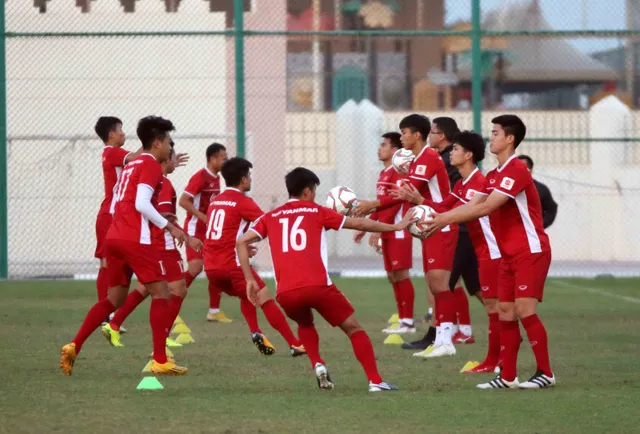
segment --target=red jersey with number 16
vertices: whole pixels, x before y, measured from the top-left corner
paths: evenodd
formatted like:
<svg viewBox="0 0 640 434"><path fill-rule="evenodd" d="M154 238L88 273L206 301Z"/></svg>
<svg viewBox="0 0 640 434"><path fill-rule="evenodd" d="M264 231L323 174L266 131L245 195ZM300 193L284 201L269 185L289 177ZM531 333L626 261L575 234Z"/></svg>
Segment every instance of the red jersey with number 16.
<svg viewBox="0 0 640 434"><path fill-rule="evenodd" d="M332 285L328 272L326 231L330 229L337 230L341 229L347 217L309 201L290 200L285 204L261 216L250 229L262 239L269 237L269 243L278 293L306 287Z"/></svg>

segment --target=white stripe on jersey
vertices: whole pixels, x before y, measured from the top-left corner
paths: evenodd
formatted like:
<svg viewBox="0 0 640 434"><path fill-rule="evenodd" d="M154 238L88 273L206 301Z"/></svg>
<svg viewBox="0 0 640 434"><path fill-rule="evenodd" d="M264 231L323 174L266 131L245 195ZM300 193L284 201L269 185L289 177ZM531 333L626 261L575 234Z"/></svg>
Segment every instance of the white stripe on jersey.
<svg viewBox="0 0 640 434"><path fill-rule="evenodd" d="M538 253L542 252L541 243L529 213L527 197L525 191L522 191L516 195L515 199L525 230L531 253Z"/></svg>
<svg viewBox="0 0 640 434"><path fill-rule="evenodd" d="M489 216L484 216L479 219L480 224L483 232L484 237L488 247L491 260L501 258L501 254L494 234L493 233L490 224Z"/></svg>
<svg viewBox="0 0 640 434"><path fill-rule="evenodd" d="M140 214L141 216L141 225L140 240L140 244L149 245L151 244L151 233L149 223L149 221L144 215Z"/></svg>
<svg viewBox="0 0 640 434"><path fill-rule="evenodd" d="M194 215L193 215L189 221L188 226L188 235L193 236L197 235L196 234L196 229L198 221L198 217ZM193 205L195 209L199 210L201 196L200 192L194 196L193 195L194 202L193 200Z"/></svg>
<svg viewBox="0 0 640 434"><path fill-rule="evenodd" d="M321 234L321 258L325 269L327 281L327 286L333 285L328 273L327 244L326 234L326 230L323 226ZM346 219L346 217L343 221L343 225Z"/></svg>

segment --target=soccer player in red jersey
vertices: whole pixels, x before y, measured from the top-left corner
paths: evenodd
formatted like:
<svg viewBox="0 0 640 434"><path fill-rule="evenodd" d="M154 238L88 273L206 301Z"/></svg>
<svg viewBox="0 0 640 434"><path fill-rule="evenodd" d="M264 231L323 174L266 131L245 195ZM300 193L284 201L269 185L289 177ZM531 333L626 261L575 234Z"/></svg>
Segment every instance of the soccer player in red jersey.
<svg viewBox="0 0 640 434"><path fill-rule="evenodd" d="M252 182L251 172L252 164L244 158L235 157L226 161L222 167L221 172L227 186L224 192L211 201L207 214L207 222L206 235L203 249L205 272L211 284L228 294L240 298L241 310L250 330L252 340L262 354L269 355L275 353L275 348L259 328L256 307L247 299L246 282L238 261L236 249L236 241L247 229L249 225L263 215L263 211L246 193L250 191ZM258 303L271 326L281 334L289 346L291 355L295 357L306 353L293 333L284 315L274 300L270 297L265 284L252 268L253 277L260 287Z"/></svg>
<svg viewBox="0 0 640 434"><path fill-rule="evenodd" d="M151 237L152 243L161 253L163 265L171 294L170 303L172 324L179 313L182 303L187 294L186 283L184 277L184 264L173 237L166 231L153 225L151 229ZM108 324L104 325L101 330L103 335L112 346L119 347L125 346L120 342L120 331L123 322L150 293L143 284L139 284L136 290L130 292L122 307L118 310ZM178 226L176 212L177 194L167 175L173 173L178 163L172 142L171 158L162 163L163 177L162 186L158 198L158 212L176 226ZM182 347L167 335L166 342L167 347Z"/></svg>
<svg viewBox="0 0 640 434"><path fill-rule="evenodd" d="M433 346L413 355L415 356L429 358L455 355L456 351L452 341L453 325L456 321L456 309L455 298L449 287L449 282L457 240L457 225L448 225L432 237L422 241L423 268L430 293L433 295L435 307L435 338L431 329L423 339L428 344L434 337ZM428 147L426 142L431 126L429 119L422 115L411 114L400 121L401 139L404 148L412 151L415 157L410 166L408 176L404 179L414 185L424 198L435 203L440 203L450 192L449 178L444 163L438 153ZM356 209L356 214L367 214L375 209L379 210L402 203L402 199L391 197L384 197L380 200L370 201L361 201ZM398 190L392 190L390 194L395 194Z"/></svg>
<svg viewBox="0 0 640 434"><path fill-rule="evenodd" d="M404 229L412 220L413 213L407 213L401 221L393 225L367 219L349 218L314 203L316 188L319 183L318 177L308 169L299 167L288 173L284 179L290 199L287 203L263 215L236 243L238 256L247 284L246 289L250 300L255 304L259 303L260 286L249 264L249 244L268 237L277 287L276 298L289 318L297 322L299 336L308 354L320 388L332 390L333 386L325 363L319 353L319 337L315 329L312 308L333 326L339 326L350 339L357 359L363 367L369 382L369 392L394 390L398 388L383 381L378 371L373 347L369 338L354 316L354 309L347 299L332 282L328 273L326 232L343 228L379 232L393 232Z"/></svg>
<svg viewBox="0 0 640 434"><path fill-rule="evenodd" d="M115 190L123 167L138 156L141 152L142 148L135 152L130 152L122 148L125 142L125 134L122 128L123 124L121 120L115 117L105 116L98 119L94 128L96 133L104 143L102 155L102 168L104 180L104 197L97 215L95 228L97 243L94 256L101 261L97 279L97 286L98 300L102 301L107 297L108 281L106 268L107 264L104 250L105 238L111 224L115 205Z"/></svg>
<svg viewBox="0 0 640 434"><path fill-rule="evenodd" d="M525 164L516 157L515 150L525 137L526 127L520 118L515 115L503 115L492 119L490 150L497 156L499 167L487 173L483 194L476 194L468 203L453 210L440 214L434 214L428 235L434 234L442 228L452 224L474 220L489 215L496 235L496 239L502 255L498 281L498 301L500 325L500 344L503 348L501 355L503 365L501 373L490 382L477 385L481 389L501 389L512 388L535 389L555 386L556 380L551 370L548 351L547 333L537 314L537 304L543 300L544 285L551 262L551 249L548 237L543 228L541 204L533 179ZM517 378L516 363L521 340L518 319L523 324L536 359L537 371L528 381L520 383Z"/></svg>
<svg viewBox="0 0 640 434"><path fill-rule="evenodd" d="M187 213L184 225L184 231L189 235L205 242L206 215L211 200L221 192L220 171L223 164L227 159L227 152L225 147L218 143L213 143L207 147L206 153L207 165L192 176L179 200L179 204ZM220 309L221 289L215 287L210 281L208 288L210 301L207 321L226 323L233 322ZM203 270L203 257L202 253L186 247L186 254L188 265L188 270L185 276L187 288L191 285L193 281Z"/></svg>
<svg viewBox="0 0 640 434"><path fill-rule="evenodd" d="M383 332L392 334L415 333L413 313L415 292L409 276L409 271L412 267L412 238L407 230L390 233L371 233L369 240L369 245L378 249L380 239L385 270L394 292L399 320L399 325L383 329ZM386 196L391 188L398 188L402 183L403 177L394 170L391 163L394 152L402 147L399 133L389 132L382 136L383 140L378 149L378 158L384 163L384 168L380 173L377 185L377 197L379 201ZM370 219L392 224L401 220L406 208L405 204L399 204L371 214ZM359 231L354 236L354 242L359 243L365 235L366 231Z"/></svg>
<svg viewBox="0 0 640 434"><path fill-rule="evenodd" d="M127 296L131 278L134 272L140 282L144 284L152 295L150 317L153 339L154 354L151 369L155 374L184 375L188 368L177 366L174 360L167 360L165 343L171 318L170 296L161 254L151 243L151 224L168 231L172 237L180 242L185 242L198 251L202 242L189 236L158 213L154 206L161 188L163 176L160 162L170 158L171 142L170 132L175 129L171 121L153 116L139 120L137 134L142 144L144 152L127 166L122 173L116 194L116 202L114 218L106 237L105 252L108 264L109 289L107 298L95 304L89 311L81 327L73 341L62 348L60 365L66 375L71 375L74 363L85 341L108 315L123 304Z"/></svg>
<svg viewBox="0 0 640 434"><path fill-rule="evenodd" d="M488 346L488 352L484 361L478 366L466 372L471 373L493 372L497 365L500 353L500 324L498 314L498 280L501 256L492 225L492 218L485 216L476 220L472 220L467 223L468 233L478 261L478 271L483 303L489 317ZM404 186L400 189L399 197L417 204L424 203L439 211L445 211L468 203L475 195L484 194L485 177L480 171L477 164L485 158L485 142L481 135L467 131L454 134L453 141L453 147L449 155L451 164L459 171L461 178L454 186L452 192L439 204L425 201L418 191L411 185Z"/></svg>

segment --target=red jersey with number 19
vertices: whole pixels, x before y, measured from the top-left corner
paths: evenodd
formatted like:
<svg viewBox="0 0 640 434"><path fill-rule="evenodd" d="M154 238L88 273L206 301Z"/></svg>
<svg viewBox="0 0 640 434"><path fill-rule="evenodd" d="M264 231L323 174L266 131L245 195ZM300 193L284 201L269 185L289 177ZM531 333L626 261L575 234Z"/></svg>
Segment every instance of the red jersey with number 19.
<svg viewBox="0 0 640 434"><path fill-rule="evenodd" d="M261 239L268 238L273 264L278 294L284 292L306 287L318 286L323 287L332 285L328 272L326 231L330 229L337 230L341 229L347 217L308 201L301 201L293 199L259 218L251 228Z"/></svg>
<svg viewBox="0 0 640 434"><path fill-rule="evenodd" d="M124 240L147 245L151 245L151 224L135 207L138 185L144 185L153 191L152 204L157 207L157 199L161 189L163 181L162 166L152 154L144 153L133 161L129 163L123 171L118 185L114 218L106 238L111 239Z"/></svg>

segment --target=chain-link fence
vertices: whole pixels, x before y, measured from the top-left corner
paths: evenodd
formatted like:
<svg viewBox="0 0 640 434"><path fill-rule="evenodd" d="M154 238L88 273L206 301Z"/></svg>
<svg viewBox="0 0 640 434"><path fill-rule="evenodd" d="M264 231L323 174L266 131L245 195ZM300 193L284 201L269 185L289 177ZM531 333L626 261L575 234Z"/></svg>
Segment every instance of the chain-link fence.
<svg viewBox="0 0 640 434"><path fill-rule="evenodd" d="M72 2L6 2L4 44L6 55L7 175L8 233L8 275L13 278L49 276L92 276L96 271L94 222L103 193L100 163L101 143L91 131L98 116L111 115L124 119L128 150L139 147L134 132L138 118L158 113L175 121L177 151L191 153L191 162L172 176L179 195L191 175L205 164L204 150L213 140L225 144L234 156L238 149L255 163L253 196L266 211L287 199L282 175L300 164L318 172L322 181L318 202L333 185L348 185L364 198L374 198L376 177L382 166L375 154L382 132L397 131L400 118L411 112L454 117L462 129L480 128L487 136L492 116L509 111L521 115L528 127L528 138L518 150L535 160L534 178L548 185L560 207L556 221L548 230L554 250L553 275L640 274L640 232L632 221L640 212L640 80L640 1L629 0L565 2L561 0L482 0L476 16L473 0L311 0L239 1L244 10L244 29L234 28L234 0L79 0ZM371 248L353 245L349 234L338 234L330 242L330 267L346 275L382 275L381 259ZM267 251L257 257L260 269L270 271ZM238 119L245 119L246 141L237 135ZM237 57L237 41L243 42L243 56ZM490 155L483 168L496 166ZM482 36L476 51L472 42ZM479 17L480 27L474 27L474 17Z"/></svg>

